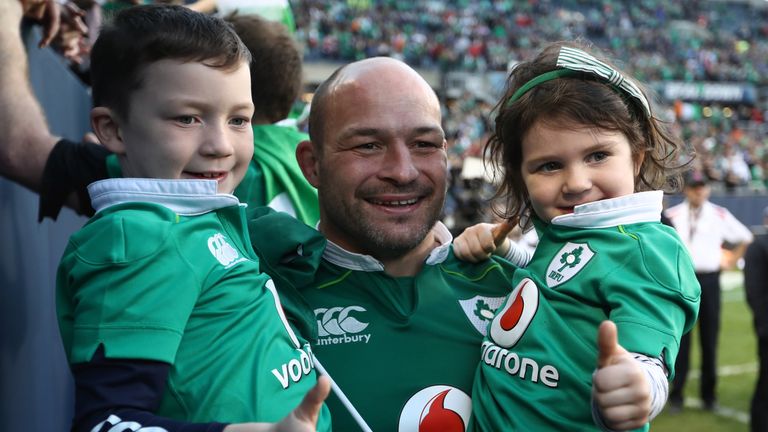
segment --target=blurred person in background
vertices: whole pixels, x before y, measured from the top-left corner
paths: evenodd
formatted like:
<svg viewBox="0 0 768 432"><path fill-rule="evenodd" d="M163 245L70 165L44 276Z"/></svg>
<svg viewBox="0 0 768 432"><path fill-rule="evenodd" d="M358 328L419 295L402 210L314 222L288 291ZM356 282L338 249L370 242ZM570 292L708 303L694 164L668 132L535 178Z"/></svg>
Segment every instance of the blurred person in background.
<svg viewBox="0 0 768 432"><path fill-rule="evenodd" d="M670 220L690 253L701 288L701 302L698 320L702 359L701 368L700 396L705 410L714 411L717 406L716 386L717 382L717 351L721 304L720 272L723 265L723 247L726 243L732 246L731 256L732 264L725 265L732 268L743 255L746 248L753 238L749 229L739 221L725 208L714 204L709 201L711 190L707 178L702 172L694 171L686 178L684 189L685 201L666 210L665 214ZM676 373L669 400L672 411L680 411L683 406L683 392L689 369L690 345L690 332L681 339L680 351L675 364Z"/></svg>
<svg viewBox="0 0 768 432"><path fill-rule="evenodd" d="M759 365L758 377L751 403L751 432L763 432L768 431L768 232L756 236L754 242L748 246L745 254L744 277L744 282L747 300L753 314L755 331L757 336ZM768 206L763 211L763 224L768 227Z"/></svg>

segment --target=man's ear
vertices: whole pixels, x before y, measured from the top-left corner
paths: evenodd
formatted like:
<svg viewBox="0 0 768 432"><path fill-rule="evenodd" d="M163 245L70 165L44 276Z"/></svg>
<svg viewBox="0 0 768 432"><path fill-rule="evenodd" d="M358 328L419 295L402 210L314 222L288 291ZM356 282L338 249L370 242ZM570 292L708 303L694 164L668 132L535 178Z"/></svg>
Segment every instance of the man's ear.
<svg viewBox="0 0 768 432"><path fill-rule="evenodd" d="M94 107L91 111L90 116L92 129L102 145L113 153L120 155L125 155L125 147L120 130L120 124L115 112L107 107Z"/></svg>
<svg viewBox="0 0 768 432"><path fill-rule="evenodd" d="M319 159L316 153L319 150L313 145L311 141L306 140L299 143L296 150L296 158L300 168L304 176L311 185L317 188L319 184L319 177L318 173L319 167Z"/></svg>

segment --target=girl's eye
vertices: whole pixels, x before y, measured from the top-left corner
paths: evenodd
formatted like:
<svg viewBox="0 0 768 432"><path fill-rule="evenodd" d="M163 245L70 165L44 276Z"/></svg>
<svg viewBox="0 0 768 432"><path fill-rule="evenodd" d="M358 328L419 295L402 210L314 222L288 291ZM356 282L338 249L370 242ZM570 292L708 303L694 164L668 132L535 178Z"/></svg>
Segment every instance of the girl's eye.
<svg viewBox="0 0 768 432"><path fill-rule="evenodd" d="M553 171L554 171L560 168L560 164L555 162L548 162L539 166L538 171L548 172Z"/></svg>
<svg viewBox="0 0 768 432"><path fill-rule="evenodd" d="M601 161L605 159L609 156L608 153L600 151L601 152L595 152L590 155L590 159L597 162Z"/></svg>

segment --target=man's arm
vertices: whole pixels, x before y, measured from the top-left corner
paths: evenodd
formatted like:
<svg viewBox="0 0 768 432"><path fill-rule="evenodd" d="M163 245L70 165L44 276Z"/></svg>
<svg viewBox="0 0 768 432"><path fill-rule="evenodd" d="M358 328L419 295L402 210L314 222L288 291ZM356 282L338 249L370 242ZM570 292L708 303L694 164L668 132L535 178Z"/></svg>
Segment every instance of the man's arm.
<svg viewBox="0 0 768 432"><path fill-rule="evenodd" d="M0 175L39 193L42 174L47 158L58 138L50 132L42 109L32 91L28 77L28 62L20 32L20 23L22 15L22 6L19 0L0 0Z"/></svg>

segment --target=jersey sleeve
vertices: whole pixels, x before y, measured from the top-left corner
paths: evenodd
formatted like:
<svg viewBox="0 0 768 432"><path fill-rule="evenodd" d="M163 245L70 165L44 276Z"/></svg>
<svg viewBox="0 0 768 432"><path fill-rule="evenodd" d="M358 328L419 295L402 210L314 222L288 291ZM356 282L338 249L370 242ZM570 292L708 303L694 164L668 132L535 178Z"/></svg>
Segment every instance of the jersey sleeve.
<svg viewBox="0 0 768 432"><path fill-rule="evenodd" d="M674 373L674 364L679 348L680 337L692 328L697 318L700 296L700 287L695 275L693 265L685 248L673 235L657 232L632 234L637 240L637 253L627 254L617 266L612 275L608 275L603 293L610 311L609 318L617 324L620 345L629 351L663 359L671 377Z"/></svg>
<svg viewBox="0 0 768 432"><path fill-rule="evenodd" d="M57 309L62 336L70 363L75 364L89 361L99 346L103 344L106 358L111 358L152 360L173 363L186 324L202 287L201 277L193 266L188 263L177 246L173 235L171 215L158 215L146 210L125 210L102 217L98 215L72 237L58 270L57 279ZM173 213L157 206L156 211Z"/></svg>
<svg viewBox="0 0 768 432"><path fill-rule="evenodd" d="M87 185L95 181L108 178L106 160L110 152L101 145L85 142L80 143L62 139L54 147L48 157L43 173L39 201L38 222L47 217L56 220L61 209L70 195L75 193L78 201L78 208L73 209L80 214L90 216L94 213L87 190Z"/></svg>
<svg viewBox="0 0 768 432"><path fill-rule="evenodd" d="M249 233L252 246L259 260L262 271L268 274L274 281L289 322L294 326L303 337L312 340L316 339L318 330L314 312L301 294L302 290L312 286L315 280L315 276L320 266L327 241L321 233L289 215L275 211L267 207L249 208Z"/></svg>
<svg viewBox="0 0 768 432"><path fill-rule="evenodd" d="M99 347L93 358L88 362L75 365L72 369L75 384L75 408L72 432L107 432L117 430L150 430L170 432L221 432L227 424L214 422L206 423L192 423L159 416L155 414L160 404L170 366L167 363L137 360L108 359L104 357L103 347Z"/></svg>

